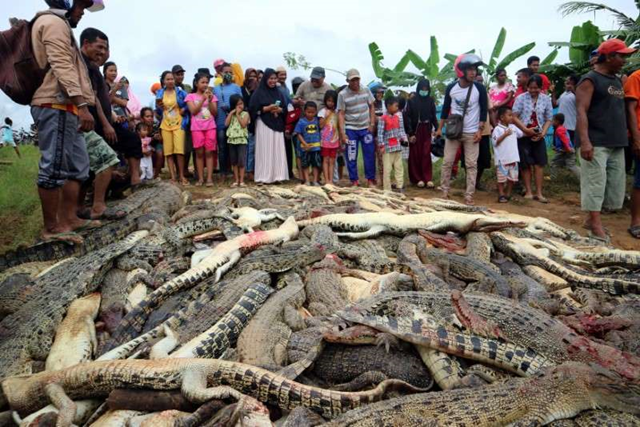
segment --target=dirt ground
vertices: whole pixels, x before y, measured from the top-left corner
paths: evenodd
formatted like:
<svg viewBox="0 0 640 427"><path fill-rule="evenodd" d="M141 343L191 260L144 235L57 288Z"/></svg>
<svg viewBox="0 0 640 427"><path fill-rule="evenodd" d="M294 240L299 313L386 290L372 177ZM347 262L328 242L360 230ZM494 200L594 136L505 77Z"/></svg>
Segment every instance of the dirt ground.
<svg viewBox="0 0 640 427"><path fill-rule="evenodd" d="M529 201L519 197L507 204L501 204L497 202L497 193L492 190L477 192L474 198L476 205L486 206L493 210L501 210L523 215L548 218L561 226L575 230L582 235L586 235L588 231L581 227L584 219L584 215L580 208L580 197L578 193L566 192L559 196L548 196L550 204L544 204L534 201ZM620 212L604 215L603 222L611 233L613 246L618 249L635 250L640 250L640 242L629 235L626 229L629 227L630 213L627 207ZM422 189L415 187L410 187L405 190L408 197L436 198L440 197L440 193L435 190ZM220 183L216 181L216 187L213 189L190 186L188 190L193 193L195 199L209 198L213 196L219 187ZM452 189L451 194L453 200L463 202L463 191L458 189ZM297 184L284 185L284 187L293 187ZM340 184L349 184L345 181ZM226 181L224 185L229 185Z"/></svg>

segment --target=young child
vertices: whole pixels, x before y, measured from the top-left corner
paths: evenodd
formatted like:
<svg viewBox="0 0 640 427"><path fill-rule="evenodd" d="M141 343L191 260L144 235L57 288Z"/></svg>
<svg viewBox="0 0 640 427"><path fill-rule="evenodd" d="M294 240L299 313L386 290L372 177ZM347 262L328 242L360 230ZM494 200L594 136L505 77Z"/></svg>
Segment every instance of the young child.
<svg viewBox="0 0 640 427"><path fill-rule="evenodd" d="M188 94L185 100L191 114L191 130L193 146L196 153L196 167L199 180L195 186L200 186L204 185L204 170L206 161L207 176L206 187L213 187L213 170L217 155L217 139L216 132L217 128L215 118L217 111L217 97L213 94L209 84L209 76L205 74L196 74L193 87L193 93Z"/></svg>
<svg viewBox="0 0 640 427"><path fill-rule="evenodd" d="M518 182L519 171L518 166L518 162L520 161L518 149L518 138L523 137L523 132L513 124L513 114L511 108L506 106L502 106L497 110L498 121L498 125L494 128L491 139L493 144L499 195L498 203L507 203L510 199L514 183Z"/></svg>
<svg viewBox="0 0 640 427"><path fill-rule="evenodd" d="M149 136L150 130L148 126L144 123L140 123L136 126L136 130L142 142L142 149L143 157L140 162L140 172L142 180L150 180L154 179L153 158L153 149L151 146L153 139Z"/></svg>
<svg viewBox="0 0 640 427"><path fill-rule="evenodd" d="M554 147L555 155L552 161L552 169L566 167L579 178L580 176L580 172L576 165L575 149L570 137L568 130L564 127L565 117L561 112L553 116L554 138Z"/></svg>
<svg viewBox="0 0 640 427"><path fill-rule="evenodd" d="M227 145L229 153L230 162L234 176L234 182L231 187L245 187L244 179L245 177L245 163L247 155L246 150L248 142L248 126L250 122L250 116L248 112L244 111L244 102L241 96L235 94L230 97L230 111L226 119L225 124L227 128Z"/></svg>
<svg viewBox="0 0 640 427"><path fill-rule="evenodd" d="M403 115L399 111L399 101L397 97L392 97L387 99L385 103L387 111L378 122L377 141L383 160L383 185L384 191L392 191L391 180L391 174L393 170L395 174L396 187L399 192L403 192L404 169L402 155L402 143L408 143L408 138L405 129Z"/></svg>
<svg viewBox="0 0 640 427"><path fill-rule="evenodd" d="M296 165L298 173L298 179L304 184L304 178L302 164L302 159L304 152L301 148L297 135L293 134L296 126L302 114L302 109L294 103L292 103L293 108L287 112L285 128L285 137L291 137L296 159Z"/></svg>
<svg viewBox="0 0 640 427"><path fill-rule="evenodd" d="M302 163L303 173L306 185L320 186L319 177L322 166L320 124L317 115L317 103L310 101L305 104L303 111L304 115L298 122L295 128L294 134L299 138L301 148L304 152L302 158ZM312 167L313 182L310 181L309 167Z"/></svg>
<svg viewBox="0 0 640 427"><path fill-rule="evenodd" d="M0 144L0 147L7 145L12 146L20 159L21 157L20 152L14 140L12 127L13 123L11 119L8 116L5 120L5 124L2 127L2 140Z"/></svg>
<svg viewBox="0 0 640 427"><path fill-rule="evenodd" d="M336 111L337 99L337 92L330 90L325 93L324 100L325 108L320 111L318 115L320 119L321 133L321 154L323 161L323 175L325 184L333 181L337 156L340 149L339 124L338 116Z"/></svg>

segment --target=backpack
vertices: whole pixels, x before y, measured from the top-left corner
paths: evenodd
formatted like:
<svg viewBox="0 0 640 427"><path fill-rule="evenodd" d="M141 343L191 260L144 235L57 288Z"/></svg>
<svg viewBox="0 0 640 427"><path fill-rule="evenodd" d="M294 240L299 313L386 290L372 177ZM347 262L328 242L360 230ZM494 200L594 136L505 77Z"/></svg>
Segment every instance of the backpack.
<svg viewBox="0 0 640 427"><path fill-rule="evenodd" d="M50 67L43 69L37 63L33 50L31 34L34 23L41 15L57 15L51 12L40 12L31 21L11 19L11 29L0 32L0 89L15 102L22 105L29 105L35 93L42 83Z"/></svg>

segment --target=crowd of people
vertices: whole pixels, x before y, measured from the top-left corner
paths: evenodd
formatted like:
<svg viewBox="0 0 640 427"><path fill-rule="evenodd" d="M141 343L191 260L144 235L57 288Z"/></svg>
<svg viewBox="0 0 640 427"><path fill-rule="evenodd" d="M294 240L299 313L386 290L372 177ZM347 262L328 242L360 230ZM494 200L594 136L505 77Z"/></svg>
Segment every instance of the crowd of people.
<svg viewBox="0 0 640 427"><path fill-rule="evenodd" d="M187 82L185 69L179 64L164 72L151 88L154 96L153 107L143 107L115 63L110 61L109 36L94 27L84 30L77 45L70 27L75 28L87 9L92 10L93 0L45 0L51 11L35 20L32 35L34 55L42 69L51 68L32 100L32 114L38 129L41 155L38 185L45 221L44 239L79 240L78 230L99 225L98 219L123 216L106 208L105 197L114 180L126 179L133 188L145 180L159 179L165 167L171 180L182 185L214 186L214 173L221 177L220 186L232 175L232 187L246 187L248 180L260 185L281 183L295 178L310 186L341 181L346 167L350 185L361 186L357 157L362 153L367 186L382 184L385 191L403 191L406 166L410 182L417 187L434 189L432 149L444 146L439 190L447 198L460 160L466 170L465 203L472 205L484 171L495 165L500 203L509 203L514 187L522 182L524 198L545 203L543 167L548 163L545 136L553 126L553 167L569 169L581 178L582 204L588 215L585 225L595 238L608 239L600 217L602 209L621 209L625 193L625 146L637 157L640 153L640 132L636 115L639 111L640 75L629 76L624 91L618 75L632 50L616 39L605 41L594 54L593 70L580 78L571 75L564 83L565 91L557 100L551 79L538 71L540 59L532 56L516 76L516 86L509 81L505 70L498 70L488 90L479 71L483 61L474 54L460 55L454 65L458 78L446 88L442 110L439 119L429 80L421 79L411 96L385 96L386 89L380 83L364 87L357 69L348 70L344 87L335 89L325 81L325 69L315 66L308 80L295 77L289 90L286 68L245 69L221 59L214 61L214 74L202 67ZM635 237L640 237L640 173L637 166L633 192L633 218L629 232ZM82 208L86 193L91 187L94 201L90 209ZM126 165L126 177L116 170L119 165ZM576 148L580 147L580 167L576 166Z"/></svg>

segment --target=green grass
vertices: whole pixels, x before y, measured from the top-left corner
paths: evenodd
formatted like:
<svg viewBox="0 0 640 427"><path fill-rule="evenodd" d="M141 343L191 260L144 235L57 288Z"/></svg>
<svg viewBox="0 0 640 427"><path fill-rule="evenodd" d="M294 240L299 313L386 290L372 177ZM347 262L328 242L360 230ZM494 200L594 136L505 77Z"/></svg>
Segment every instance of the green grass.
<svg viewBox="0 0 640 427"><path fill-rule="evenodd" d="M23 245L31 245L38 236L42 226L42 217L39 198L37 193L36 180L38 171L39 151L36 146L19 146L23 158L19 159L13 149L9 147L0 148L0 225L0 254Z"/></svg>

